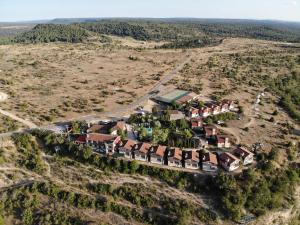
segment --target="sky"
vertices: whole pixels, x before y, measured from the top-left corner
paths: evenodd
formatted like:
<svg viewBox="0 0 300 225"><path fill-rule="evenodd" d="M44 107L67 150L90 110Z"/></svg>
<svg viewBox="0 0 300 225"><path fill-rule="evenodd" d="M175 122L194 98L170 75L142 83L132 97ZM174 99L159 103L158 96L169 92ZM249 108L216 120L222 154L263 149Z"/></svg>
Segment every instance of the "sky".
<svg viewBox="0 0 300 225"><path fill-rule="evenodd" d="M22 21L48 19L60 18L117 17L138 17L161 18L182 17L205 18L220 18L243 19L265 19L295 21L300 21L300 0L0 0L0 21L5 22Z"/></svg>

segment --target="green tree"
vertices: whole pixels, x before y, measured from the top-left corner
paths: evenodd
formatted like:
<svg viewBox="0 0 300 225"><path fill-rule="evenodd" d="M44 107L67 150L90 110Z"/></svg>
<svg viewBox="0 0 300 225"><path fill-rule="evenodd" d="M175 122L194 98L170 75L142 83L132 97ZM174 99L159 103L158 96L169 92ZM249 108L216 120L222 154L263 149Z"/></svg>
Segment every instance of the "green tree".
<svg viewBox="0 0 300 225"><path fill-rule="evenodd" d="M33 224L33 215L31 209L27 209L29 208L25 209L23 214L22 215L22 220L25 225L29 225Z"/></svg>
<svg viewBox="0 0 300 225"><path fill-rule="evenodd" d="M130 171L131 173L135 173L139 168L139 166L138 162L134 160L135 161L131 161L129 167L130 167Z"/></svg>

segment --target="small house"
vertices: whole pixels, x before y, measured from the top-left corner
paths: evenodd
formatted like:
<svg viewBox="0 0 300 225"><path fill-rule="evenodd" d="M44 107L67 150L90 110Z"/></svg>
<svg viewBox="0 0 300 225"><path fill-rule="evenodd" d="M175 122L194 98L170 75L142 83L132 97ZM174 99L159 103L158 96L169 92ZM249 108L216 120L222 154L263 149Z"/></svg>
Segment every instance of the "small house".
<svg viewBox="0 0 300 225"><path fill-rule="evenodd" d="M134 159L142 161L148 161L148 156L149 152L151 149L152 145L148 143L140 143L136 145L134 149Z"/></svg>
<svg viewBox="0 0 300 225"><path fill-rule="evenodd" d="M239 168L239 166L240 160L235 156L230 153L225 152L220 155L220 165L227 171L233 171Z"/></svg>
<svg viewBox="0 0 300 225"><path fill-rule="evenodd" d="M199 109L192 107L190 107L188 111L188 116L191 118L199 117Z"/></svg>
<svg viewBox="0 0 300 225"><path fill-rule="evenodd" d="M199 161L200 163L199 157L199 153L195 151L186 151L185 154L185 168L192 169L199 169Z"/></svg>
<svg viewBox="0 0 300 225"><path fill-rule="evenodd" d="M129 159L133 158L132 153L132 152L137 144L137 142L133 140L129 139L128 139L121 143L121 144L118 149L119 150L119 154L124 155L125 158L131 158Z"/></svg>
<svg viewBox="0 0 300 225"><path fill-rule="evenodd" d="M204 118L208 117L208 116L212 115L212 109L206 106L204 106L200 108L199 111L199 116L203 117Z"/></svg>
<svg viewBox="0 0 300 225"><path fill-rule="evenodd" d="M252 164L254 160L254 154L245 148L243 147L239 147L235 149L233 153L234 153L234 155L243 160L243 165L245 165Z"/></svg>
<svg viewBox="0 0 300 225"><path fill-rule="evenodd" d="M163 165L164 163L164 159L165 153L167 149L167 147L165 146L160 145L152 147L151 151L150 152L150 162L152 163L159 164Z"/></svg>
<svg viewBox="0 0 300 225"><path fill-rule="evenodd" d="M214 154L210 152L205 152L207 153L201 154L202 170L204 171L213 172L218 170L218 163L217 156Z"/></svg>
<svg viewBox="0 0 300 225"><path fill-rule="evenodd" d="M216 143L218 148L230 148L231 144L229 140L229 137L222 135L217 135L216 138Z"/></svg>
<svg viewBox="0 0 300 225"><path fill-rule="evenodd" d="M118 136L109 135L105 134L98 134L92 133L90 134L82 135L76 139L75 143L78 144L84 144L91 147L96 151L104 154L113 153L115 152L117 146L121 140L122 139Z"/></svg>
<svg viewBox="0 0 300 225"><path fill-rule="evenodd" d="M191 128L194 129L198 129L202 128L203 124L203 122L202 118L196 117L198 118L193 118L190 120L191 124Z"/></svg>
<svg viewBox="0 0 300 225"><path fill-rule="evenodd" d="M171 148L170 150L169 148L168 157L168 166L177 167L182 167L182 150L178 148Z"/></svg>
<svg viewBox="0 0 300 225"><path fill-rule="evenodd" d="M118 122L110 122L106 124L96 124L92 125L87 129L87 133L99 133L104 134L117 135L119 130L122 131L126 131L126 126L125 122L121 121L116 121Z"/></svg>
<svg viewBox="0 0 300 225"><path fill-rule="evenodd" d="M204 126L204 130L203 128L205 136L207 138L214 136L218 134L218 130L215 126L211 125L207 125L209 126Z"/></svg>

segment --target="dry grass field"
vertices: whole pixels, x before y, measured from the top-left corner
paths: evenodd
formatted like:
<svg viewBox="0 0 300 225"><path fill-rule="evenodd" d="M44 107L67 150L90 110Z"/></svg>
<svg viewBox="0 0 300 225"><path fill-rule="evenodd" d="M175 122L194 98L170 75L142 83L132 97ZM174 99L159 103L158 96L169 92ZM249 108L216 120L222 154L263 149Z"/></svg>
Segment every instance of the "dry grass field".
<svg viewBox="0 0 300 225"><path fill-rule="evenodd" d="M16 114L21 117L32 121L38 124L60 120L64 118L71 118L92 113L98 113L104 111L110 111L122 105L130 103L150 89L158 80L174 68L176 64L186 59L186 54L181 51L148 49L154 44L134 41L130 39L119 40L115 38L112 44L107 45L90 43L86 44L65 44L61 43L28 45L12 45L0 46L0 73L1 91L9 95L9 99L1 107Z"/></svg>

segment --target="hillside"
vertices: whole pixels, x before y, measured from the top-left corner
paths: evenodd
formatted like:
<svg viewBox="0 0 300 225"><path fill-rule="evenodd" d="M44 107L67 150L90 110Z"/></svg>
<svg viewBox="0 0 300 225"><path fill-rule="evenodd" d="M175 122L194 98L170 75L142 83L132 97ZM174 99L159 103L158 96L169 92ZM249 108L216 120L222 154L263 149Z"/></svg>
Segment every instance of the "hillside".
<svg viewBox="0 0 300 225"><path fill-rule="evenodd" d="M58 25L46 24L42 24L36 26L30 31L17 35L13 40L14 42L21 43L40 43L57 42L55 41L63 42L67 42L76 43L84 41L89 35L87 31L75 26L69 25Z"/></svg>
<svg viewBox="0 0 300 225"><path fill-rule="evenodd" d="M170 44L181 48L182 44L178 44L178 41L185 42L196 38L200 39L204 38L209 39L232 37L241 37L275 41L300 42L300 27L298 23L290 23L266 21L231 20L177 19L96 19L57 19L49 22L49 24L38 25L31 30L19 35L14 38L14 42L21 43L52 42L56 41L67 42L83 42L89 35L89 31L96 35L112 35L122 37L131 37L137 40L148 41L163 41L174 42ZM203 45L198 46L203 48Z"/></svg>

